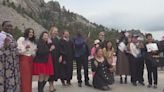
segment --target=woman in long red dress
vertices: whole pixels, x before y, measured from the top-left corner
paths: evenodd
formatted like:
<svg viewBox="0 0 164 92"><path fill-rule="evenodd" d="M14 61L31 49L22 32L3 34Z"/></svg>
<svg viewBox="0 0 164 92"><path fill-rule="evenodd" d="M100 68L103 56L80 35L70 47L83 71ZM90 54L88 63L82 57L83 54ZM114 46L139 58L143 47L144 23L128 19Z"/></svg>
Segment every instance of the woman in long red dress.
<svg viewBox="0 0 164 92"><path fill-rule="evenodd" d="M20 69L21 79L21 83L22 87L21 88L21 92L32 92L32 68L33 56L35 55L36 47L35 41L34 30L31 28L29 28L25 30L24 35L25 36L21 37L17 40L19 53L20 53Z"/></svg>
<svg viewBox="0 0 164 92"><path fill-rule="evenodd" d="M38 92L43 92L44 87L49 77L49 76L53 75L54 71L53 72L53 67L52 60L51 51L55 49L55 46L53 45L51 45L51 41L49 41L49 36L47 32L43 32L41 35L37 44L37 49L36 56L34 60L33 67L33 73L34 75L38 75L39 76L38 85Z"/></svg>

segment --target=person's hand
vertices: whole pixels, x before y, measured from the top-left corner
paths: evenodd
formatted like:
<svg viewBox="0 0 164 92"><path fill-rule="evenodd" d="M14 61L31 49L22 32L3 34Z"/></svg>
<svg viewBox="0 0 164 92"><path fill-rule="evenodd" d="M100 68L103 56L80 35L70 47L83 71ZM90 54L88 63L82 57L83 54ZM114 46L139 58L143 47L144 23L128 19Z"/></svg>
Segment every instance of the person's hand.
<svg viewBox="0 0 164 92"><path fill-rule="evenodd" d="M55 48L55 46L53 44L50 49L50 51L54 50Z"/></svg>
<svg viewBox="0 0 164 92"><path fill-rule="evenodd" d="M8 44L10 41L10 39L6 37L4 41L5 44Z"/></svg>
<svg viewBox="0 0 164 92"><path fill-rule="evenodd" d="M95 66L98 67L98 62L94 61Z"/></svg>
<svg viewBox="0 0 164 92"><path fill-rule="evenodd" d="M26 49L30 48L30 45L26 45Z"/></svg>
<svg viewBox="0 0 164 92"><path fill-rule="evenodd" d="M10 41L12 41L10 39L6 37L4 41L4 46L7 47L10 45Z"/></svg>
<svg viewBox="0 0 164 92"><path fill-rule="evenodd" d="M156 54L158 52L156 51L150 51L154 54Z"/></svg>
<svg viewBox="0 0 164 92"><path fill-rule="evenodd" d="M35 53L38 49L36 49L38 48L34 49Z"/></svg>
<svg viewBox="0 0 164 92"><path fill-rule="evenodd" d="M62 61L62 56L60 56L59 59L59 63L63 62Z"/></svg>
<svg viewBox="0 0 164 92"><path fill-rule="evenodd" d="M92 72L92 76L94 77L96 72Z"/></svg>
<svg viewBox="0 0 164 92"><path fill-rule="evenodd" d="M52 40L50 39L48 39L48 44L51 44L52 42Z"/></svg>
<svg viewBox="0 0 164 92"><path fill-rule="evenodd" d="M115 67L111 67L113 68L109 68L110 72L115 72Z"/></svg>
<svg viewBox="0 0 164 92"><path fill-rule="evenodd" d="M95 47L97 48L101 45L98 44L97 43Z"/></svg>

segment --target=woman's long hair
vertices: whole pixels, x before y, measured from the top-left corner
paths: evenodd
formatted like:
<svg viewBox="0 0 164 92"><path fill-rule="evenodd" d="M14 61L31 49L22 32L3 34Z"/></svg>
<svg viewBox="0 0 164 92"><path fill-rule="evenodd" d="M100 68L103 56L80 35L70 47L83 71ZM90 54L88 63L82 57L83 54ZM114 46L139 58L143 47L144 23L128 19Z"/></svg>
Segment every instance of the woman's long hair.
<svg viewBox="0 0 164 92"><path fill-rule="evenodd" d="M42 32L39 38L39 40L42 40L44 33L49 34L47 33L49 32L45 31L43 32Z"/></svg>
<svg viewBox="0 0 164 92"><path fill-rule="evenodd" d="M25 40L29 39L30 41L35 43L36 41L35 37L36 38L35 36L34 29L30 28L26 28L28 29L25 29L24 36ZM29 35L31 29L33 32L33 37L31 38L29 38Z"/></svg>
<svg viewBox="0 0 164 92"><path fill-rule="evenodd" d="M107 51L112 50L113 46L112 42L110 41L108 40L107 42L106 40L105 47ZM111 48L107 48L109 47L107 46L109 42L111 42L112 46L111 44Z"/></svg>
<svg viewBox="0 0 164 92"><path fill-rule="evenodd" d="M51 38L51 36L53 31L55 28L58 32L58 28L54 26L52 27L51 27L48 33Z"/></svg>

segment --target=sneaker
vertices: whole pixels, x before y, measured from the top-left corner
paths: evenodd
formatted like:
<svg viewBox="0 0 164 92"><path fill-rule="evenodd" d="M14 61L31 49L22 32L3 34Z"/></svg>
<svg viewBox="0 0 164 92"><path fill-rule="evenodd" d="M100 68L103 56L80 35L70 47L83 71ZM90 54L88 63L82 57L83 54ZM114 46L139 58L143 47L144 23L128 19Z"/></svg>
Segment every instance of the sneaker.
<svg viewBox="0 0 164 92"><path fill-rule="evenodd" d="M88 83L85 83L86 86L91 87L92 87L92 85Z"/></svg>
<svg viewBox="0 0 164 92"><path fill-rule="evenodd" d="M61 80L62 84L62 86L66 86L66 84L64 80Z"/></svg>
<svg viewBox="0 0 164 92"><path fill-rule="evenodd" d="M131 83L134 85L132 86L137 86L137 84L135 83Z"/></svg>
<svg viewBox="0 0 164 92"><path fill-rule="evenodd" d="M145 84L143 82L139 82L140 85L145 86Z"/></svg>
<svg viewBox="0 0 164 92"><path fill-rule="evenodd" d="M153 87L154 88L156 89L157 87L156 83Z"/></svg>
<svg viewBox="0 0 164 92"><path fill-rule="evenodd" d="M151 88L153 86L149 84L147 87L147 88Z"/></svg>

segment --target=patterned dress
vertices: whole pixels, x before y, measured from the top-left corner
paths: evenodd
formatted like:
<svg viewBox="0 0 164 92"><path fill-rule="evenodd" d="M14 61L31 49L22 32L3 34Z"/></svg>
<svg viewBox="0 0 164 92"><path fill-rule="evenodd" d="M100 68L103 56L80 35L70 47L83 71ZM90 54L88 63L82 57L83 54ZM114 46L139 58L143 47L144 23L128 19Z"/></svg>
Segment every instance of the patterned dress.
<svg viewBox="0 0 164 92"><path fill-rule="evenodd" d="M104 62L99 62L95 59L93 59L92 64L92 71L96 73L94 74L93 79L93 86L96 88L100 88L100 89L104 87L105 86L106 86L110 85L114 83L114 76L112 72L110 72L109 68L112 68L112 64L111 66L105 58L103 61ZM96 61L98 65L96 67L95 63Z"/></svg>
<svg viewBox="0 0 164 92"><path fill-rule="evenodd" d="M0 92L21 92L20 89L20 80L19 65L19 59L17 47L17 44L14 38L10 35L11 36L6 36L10 39L10 43L9 46L5 48L5 47L0 48Z"/></svg>

